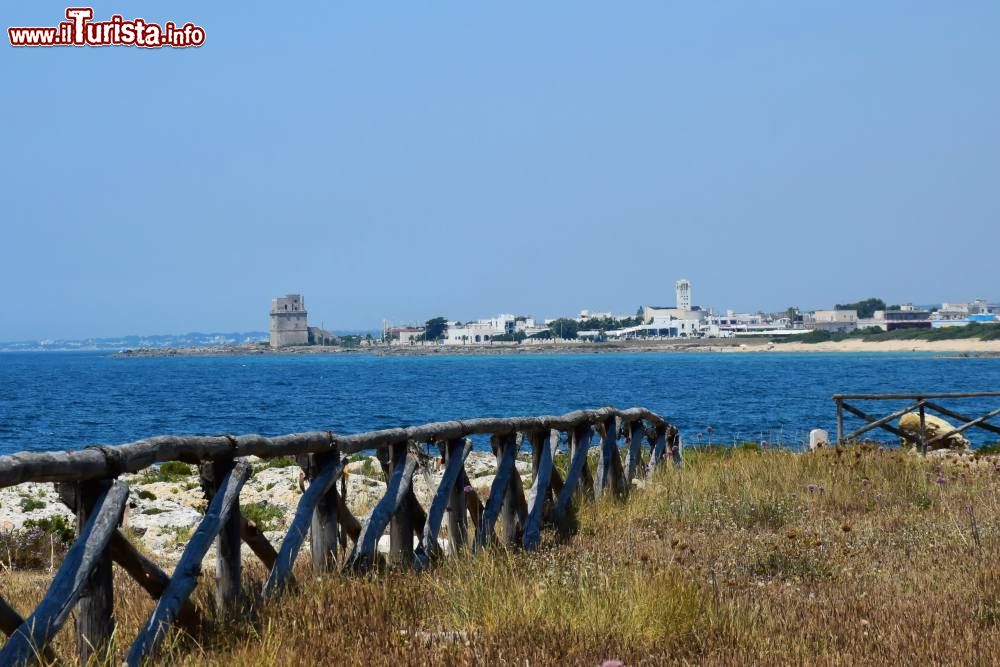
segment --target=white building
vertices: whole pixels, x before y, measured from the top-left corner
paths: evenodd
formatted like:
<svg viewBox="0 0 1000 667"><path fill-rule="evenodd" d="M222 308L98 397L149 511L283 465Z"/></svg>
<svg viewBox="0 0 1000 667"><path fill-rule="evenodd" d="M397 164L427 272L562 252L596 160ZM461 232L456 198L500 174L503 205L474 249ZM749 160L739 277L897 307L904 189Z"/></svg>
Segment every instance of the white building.
<svg viewBox="0 0 1000 667"><path fill-rule="evenodd" d="M700 323L705 321L707 313L697 306L692 306L691 283L686 279L680 279L675 284L675 306L671 307L643 305L642 310L642 319L644 324L653 324L654 320L660 323L673 320L692 321Z"/></svg>
<svg viewBox="0 0 1000 667"><path fill-rule="evenodd" d="M450 345L486 344L493 342L498 336L513 335L521 332L527 337L546 331L547 327L536 323L533 318L508 314L501 314L494 317L461 324L457 322L449 322L444 344Z"/></svg>
<svg viewBox="0 0 1000 667"><path fill-rule="evenodd" d="M391 345L413 345L421 340L425 331L425 327L415 326L397 326L393 327L388 327L385 331L385 339Z"/></svg>
<svg viewBox="0 0 1000 667"><path fill-rule="evenodd" d="M668 316L656 316L640 325L605 332L606 336L611 339L662 338L689 338L701 336L704 329L704 322L699 319L684 319Z"/></svg>
<svg viewBox="0 0 1000 667"><path fill-rule="evenodd" d="M642 311L642 318L644 323L652 323L654 319L667 319L703 321L706 319L707 313L699 308L691 309L685 309L655 306L643 306Z"/></svg>
<svg viewBox="0 0 1000 667"><path fill-rule="evenodd" d="M833 332L847 332L852 331L858 328L859 317L856 311L852 310L836 310L818 310L806 315L804 321L807 328L815 330L821 330Z"/></svg>
<svg viewBox="0 0 1000 667"><path fill-rule="evenodd" d="M762 317L758 314L746 313L738 313L728 309L724 315L710 315L706 321L709 335L713 337L728 337L757 330L763 323Z"/></svg>

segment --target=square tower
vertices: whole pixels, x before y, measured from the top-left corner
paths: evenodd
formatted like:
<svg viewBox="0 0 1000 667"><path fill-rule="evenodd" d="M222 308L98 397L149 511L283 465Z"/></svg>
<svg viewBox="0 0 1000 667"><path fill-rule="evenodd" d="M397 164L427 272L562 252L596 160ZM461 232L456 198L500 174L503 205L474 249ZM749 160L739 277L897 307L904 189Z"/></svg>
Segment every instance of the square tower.
<svg viewBox="0 0 1000 667"><path fill-rule="evenodd" d="M675 283L676 305L675 307L679 310L690 311L692 302L691 297L691 287L689 281L686 279L680 279Z"/></svg>
<svg viewBox="0 0 1000 667"><path fill-rule="evenodd" d="M305 309L303 297L298 294L287 294L282 297L272 299L270 315L270 347L275 348L308 344L308 334L307 313Z"/></svg>

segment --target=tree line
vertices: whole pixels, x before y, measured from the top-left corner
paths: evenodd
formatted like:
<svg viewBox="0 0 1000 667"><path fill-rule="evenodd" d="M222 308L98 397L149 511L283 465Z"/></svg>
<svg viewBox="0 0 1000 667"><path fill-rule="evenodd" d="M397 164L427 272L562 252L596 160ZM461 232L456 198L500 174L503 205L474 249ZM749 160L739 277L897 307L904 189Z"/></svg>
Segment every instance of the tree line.
<svg viewBox="0 0 1000 667"><path fill-rule="evenodd" d="M606 317L602 318L591 318L581 322L571 318L559 318L550 322L544 331L533 334L530 338L541 339L577 339L579 331L594 330L602 332L639 325L644 323L639 312L635 317L619 318ZM441 341L447 336L448 319L440 316L425 321L424 332L420 340L431 342ZM521 342L529 337L525 332L521 331L496 335L491 339L498 342ZM524 321L527 317L519 317L515 319Z"/></svg>

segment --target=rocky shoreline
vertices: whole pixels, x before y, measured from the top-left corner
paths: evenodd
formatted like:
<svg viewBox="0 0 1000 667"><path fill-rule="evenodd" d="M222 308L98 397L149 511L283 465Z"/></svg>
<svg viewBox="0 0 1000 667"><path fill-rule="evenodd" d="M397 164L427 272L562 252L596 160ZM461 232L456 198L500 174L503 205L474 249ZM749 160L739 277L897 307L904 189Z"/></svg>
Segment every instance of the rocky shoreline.
<svg viewBox="0 0 1000 667"><path fill-rule="evenodd" d="M337 354L348 354L369 353L369 348L349 348L334 346L307 346L273 349L266 345L250 344L239 344L241 345L180 348L150 348L128 349L111 354L112 358L148 358L171 357L204 356L254 356L277 355L281 356L296 355Z"/></svg>
<svg viewBox="0 0 1000 667"><path fill-rule="evenodd" d="M202 517L207 505L195 467L172 463L120 477L130 486L130 495L121 528L139 548L167 566L175 564ZM240 501L246 517L253 520L276 549L280 547L303 490L300 478L301 469L289 459L264 460L250 457L254 472L242 490ZM18 530L28 526L57 521L75 527L75 516L61 501L53 484L29 482L0 490L0 533ZM386 491L379 461L374 456L354 455L345 469L346 501L352 513L362 522ZM481 498L486 498L496 473L496 459L491 453L474 451L469 454L465 466L472 485ZM421 506L428 507L443 473L432 464L418 469L413 479L413 490ZM531 485L531 465L529 459L521 458L515 463L526 489ZM0 553L0 563L7 563L9 554ZM214 558L213 550L205 558Z"/></svg>
<svg viewBox="0 0 1000 667"><path fill-rule="evenodd" d="M793 342L775 342L764 339L731 338L682 340L585 342L579 341L552 341L536 343L495 343L484 345L430 345L368 346L347 348L332 346L308 346L272 349L264 345L241 345L221 347L136 349L113 353L114 358L146 358L200 356L316 355L363 354L377 356L460 356L543 355L621 353L674 353L697 352L732 353L847 353L870 352L896 353L919 352L936 353L944 358L959 358L974 357L991 358L1000 357L1000 340L983 341L971 339L929 341L917 340L864 341L858 340L813 343Z"/></svg>
<svg viewBox="0 0 1000 667"><path fill-rule="evenodd" d="M486 345L431 345L367 346L347 348L334 346L303 346L272 349L264 345L244 345L190 348L158 348L126 350L110 355L116 358L145 358L191 356L226 356L360 354L367 354L375 356L486 356L520 354L583 354L617 352L676 352L695 351L706 352L733 351L749 347L765 349L773 345L765 341L750 341L750 345L736 339L698 339L690 340L587 342L582 341L529 343L494 343Z"/></svg>

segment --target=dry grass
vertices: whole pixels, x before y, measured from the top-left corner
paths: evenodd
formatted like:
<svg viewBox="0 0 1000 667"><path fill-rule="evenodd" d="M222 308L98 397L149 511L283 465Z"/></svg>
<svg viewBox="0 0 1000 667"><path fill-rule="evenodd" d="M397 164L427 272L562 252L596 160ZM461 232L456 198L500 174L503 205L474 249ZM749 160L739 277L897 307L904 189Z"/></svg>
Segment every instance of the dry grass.
<svg viewBox="0 0 1000 667"><path fill-rule="evenodd" d="M174 634L160 658L165 663L189 665L426 664L595 664L617 657L629 664L863 664L1000 664L1000 574L995 564L1000 554L1000 475L989 460L975 466L918 461L907 454L860 448L800 455L777 452L691 453L684 471L665 470L649 488L635 492L628 503L605 502L580 509L578 534L564 545L549 540L538 554L498 551L443 563L428 573L385 573L367 578L315 577L300 563L298 591L246 614L251 621L236 628L210 627L197 639ZM138 588L120 580L119 613L122 637L131 639L152 605ZM23 611L39 600L46 574L3 576L0 592ZM70 656L74 634L70 628L60 634L58 650ZM262 571L248 576L248 591L259 590ZM207 603L211 590L204 584L197 594Z"/></svg>

